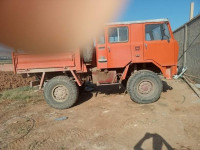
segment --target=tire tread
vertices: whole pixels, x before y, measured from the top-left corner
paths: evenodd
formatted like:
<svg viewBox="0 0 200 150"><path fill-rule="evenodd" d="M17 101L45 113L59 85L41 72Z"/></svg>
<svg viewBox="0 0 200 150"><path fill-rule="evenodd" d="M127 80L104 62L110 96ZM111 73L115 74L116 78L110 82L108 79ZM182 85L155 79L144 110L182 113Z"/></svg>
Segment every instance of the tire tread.
<svg viewBox="0 0 200 150"><path fill-rule="evenodd" d="M66 76L56 76L58 77L53 77L52 79L48 81L44 89L44 96L46 101L50 106L55 108L58 109L65 109L69 108L75 104L78 98L79 92L78 93L78 88L76 84L73 80L73 79ZM51 93L50 87L51 89L52 83L53 85L55 84L63 82L62 83L64 82L67 86L68 85L70 89L69 97L67 101L61 102L60 103L55 101L50 95L49 93Z"/></svg>
<svg viewBox="0 0 200 150"><path fill-rule="evenodd" d="M160 98L160 95L163 89L163 85L161 80L157 74L149 70L139 70L141 71L137 71L132 74L129 78L127 84L127 91L129 94L131 98L131 100L137 103L141 104L145 104L152 103L156 101ZM151 99L147 101L143 101L139 98L136 95L136 91L134 91L131 85L135 83L139 78L143 77L144 76L150 76L154 78L157 82L158 84L159 92L154 95Z"/></svg>

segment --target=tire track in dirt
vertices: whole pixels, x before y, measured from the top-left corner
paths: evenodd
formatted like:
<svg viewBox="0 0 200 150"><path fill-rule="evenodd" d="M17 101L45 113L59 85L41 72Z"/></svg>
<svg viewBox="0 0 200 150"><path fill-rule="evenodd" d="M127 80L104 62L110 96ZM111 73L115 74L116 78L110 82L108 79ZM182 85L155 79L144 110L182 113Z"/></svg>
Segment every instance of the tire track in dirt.
<svg viewBox="0 0 200 150"><path fill-rule="evenodd" d="M0 140L2 143L0 146L0 148L6 147L10 144L8 143L15 143L20 140L24 138L32 129L34 127L35 121L32 119L27 117L23 117L23 116L21 117L13 117L7 120L2 125L1 123L0 130L0 137L1 137L5 137L2 139L0 138Z"/></svg>
<svg viewBox="0 0 200 150"><path fill-rule="evenodd" d="M31 135L23 139L17 141L8 145L8 149L30 149L30 150L37 149L57 149L59 144L60 145L63 146L67 145L67 146L72 148L76 146L78 142L76 141L83 141L89 138L92 134L89 132L85 130L82 130L78 128L73 128L71 129L63 132L61 131L56 132L56 131L45 132L37 134L37 132L35 132L31 133ZM32 136L35 135L37 136ZM33 138L30 138L31 137ZM77 140L74 140L75 139Z"/></svg>

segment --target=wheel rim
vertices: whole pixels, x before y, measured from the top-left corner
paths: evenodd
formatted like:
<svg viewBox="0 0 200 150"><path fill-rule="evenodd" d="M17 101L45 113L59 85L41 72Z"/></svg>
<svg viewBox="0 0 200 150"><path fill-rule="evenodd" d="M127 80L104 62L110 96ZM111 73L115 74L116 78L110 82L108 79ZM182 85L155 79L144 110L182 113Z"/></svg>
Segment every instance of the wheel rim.
<svg viewBox="0 0 200 150"><path fill-rule="evenodd" d="M138 85L138 86L137 90L140 95L145 96L145 97L150 95L155 91L155 87L153 82L149 80L142 80Z"/></svg>
<svg viewBox="0 0 200 150"><path fill-rule="evenodd" d="M53 88L52 93L52 97L53 97L55 101L60 102L64 102L67 98L69 94L68 89L63 85L57 85L57 86Z"/></svg>

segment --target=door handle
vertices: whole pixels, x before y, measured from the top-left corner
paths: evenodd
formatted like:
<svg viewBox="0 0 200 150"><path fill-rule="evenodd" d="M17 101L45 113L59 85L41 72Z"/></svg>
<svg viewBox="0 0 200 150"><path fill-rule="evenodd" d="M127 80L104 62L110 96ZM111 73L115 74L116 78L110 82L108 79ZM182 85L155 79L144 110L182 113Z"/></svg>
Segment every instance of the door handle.
<svg viewBox="0 0 200 150"><path fill-rule="evenodd" d="M108 50L110 53L110 46L108 46Z"/></svg>
<svg viewBox="0 0 200 150"><path fill-rule="evenodd" d="M104 45L103 47L98 47L99 50L105 49Z"/></svg>
<svg viewBox="0 0 200 150"><path fill-rule="evenodd" d="M147 44L146 43L144 44L146 49L147 49Z"/></svg>

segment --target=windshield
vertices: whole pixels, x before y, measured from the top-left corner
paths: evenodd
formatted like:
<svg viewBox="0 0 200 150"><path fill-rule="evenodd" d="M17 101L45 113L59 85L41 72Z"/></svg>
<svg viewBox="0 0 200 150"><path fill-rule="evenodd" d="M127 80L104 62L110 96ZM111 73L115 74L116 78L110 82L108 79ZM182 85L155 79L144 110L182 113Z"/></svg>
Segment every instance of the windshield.
<svg viewBox="0 0 200 150"><path fill-rule="evenodd" d="M145 25L145 37L146 41L161 40L166 40L171 38L170 35L168 27L166 23L162 24L151 24Z"/></svg>

